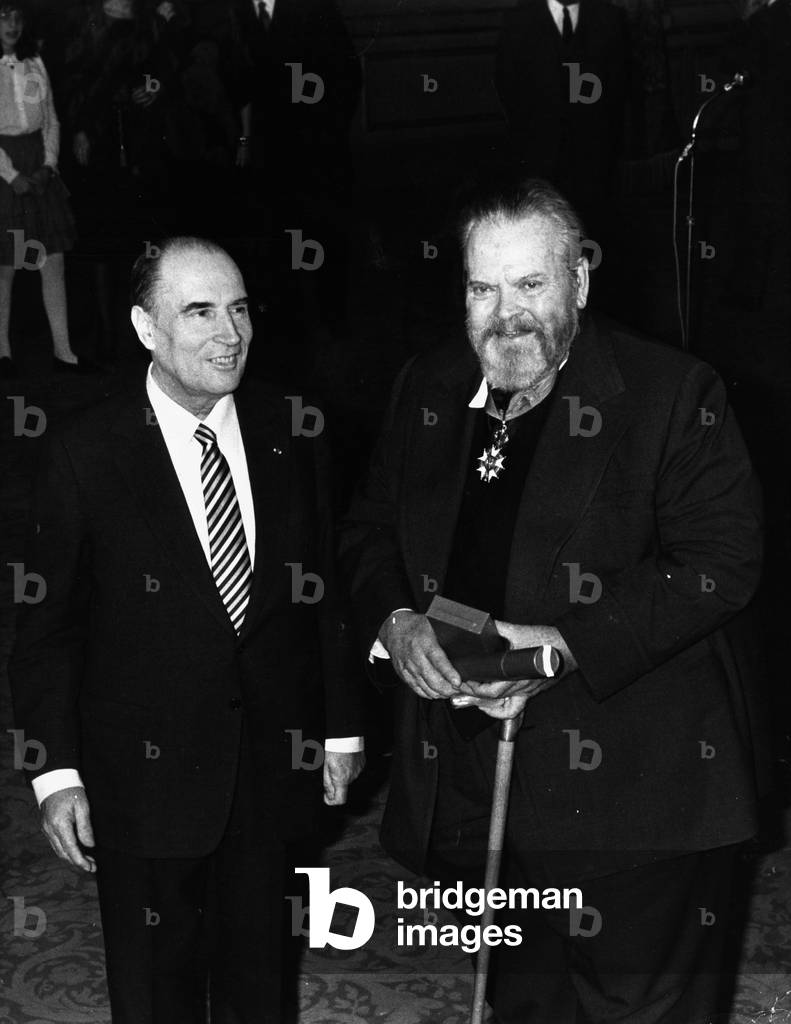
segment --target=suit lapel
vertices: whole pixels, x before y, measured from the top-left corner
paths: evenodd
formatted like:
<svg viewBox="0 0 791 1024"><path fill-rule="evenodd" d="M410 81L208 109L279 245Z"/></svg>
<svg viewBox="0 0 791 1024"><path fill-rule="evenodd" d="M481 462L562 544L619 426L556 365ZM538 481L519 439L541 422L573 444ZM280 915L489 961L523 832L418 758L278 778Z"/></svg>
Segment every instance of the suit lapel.
<svg viewBox="0 0 791 1024"><path fill-rule="evenodd" d="M444 374L429 377L415 413L413 428L414 442L409 445L410 458L406 469L404 503L405 512L404 545L407 564L422 578L422 591L429 599L435 588L430 581L436 581L438 593L442 590L466 477L476 413L468 404L481 381L481 374L471 349Z"/></svg>
<svg viewBox="0 0 791 1024"><path fill-rule="evenodd" d="M625 389L611 349L592 323L588 323L572 348L572 353L551 398L552 405L536 449L523 493L513 539L506 591L506 614L514 621L522 621L527 609L540 599L546 589L560 549L579 521L593 496L615 447L628 423L628 411L617 398Z"/></svg>
<svg viewBox="0 0 791 1024"><path fill-rule="evenodd" d="M233 628L220 596L197 534L184 496L162 435L151 410L144 387L140 387L122 411L114 427L114 433L117 439L116 459L119 471L124 478L152 532L177 569L221 625L233 632Z"/></svg>
<svg viewBox="0 0 791 1024"><path fill-rule="evenodd" d="M250 599L240 636L244 637L253 627L266 607L266 596L274 591L266 583L282 575L286 535L289 527L290 490L292 475L292 440L283 399L262 389L255 395L241 387L236 396L236 406L246 457L256 520L256 548Z"/></svg>
<svg viewBox="0 0 791 1024"><path fill-rule="evenodd" d="M113 430L118 439L117 464L153 533L177 569L221 625L233 634L233 629L198 537L184 496L161 433L149 406L145 388L141 386L123 408ZM266 580L271 579L283 549L288 520L291 442L286 416L276 414L275 400L263 389L253 397L246 388L240 388L235 399L250 480L256 523L256 551L249 603L241 633L242 638L254 624L265 606Z"/></svg>

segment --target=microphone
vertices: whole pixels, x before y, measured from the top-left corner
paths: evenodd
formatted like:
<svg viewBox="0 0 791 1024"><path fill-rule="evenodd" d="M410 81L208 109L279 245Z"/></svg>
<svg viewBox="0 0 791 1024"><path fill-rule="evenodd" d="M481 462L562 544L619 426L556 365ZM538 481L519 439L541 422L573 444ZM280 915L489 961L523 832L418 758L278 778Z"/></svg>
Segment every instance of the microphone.
<svg viewBox="0 0 791 1024"><path fill-rule="evenodd" d="M453 666L458 672L463 681L472 680L483 682L514 679L537 678L553 678L561 672L563 667L563 659L561 653L549 644L535 647L489 653L468 654L450 659Z"/></svg>
<svg viewBox="0 0 791 1024"><path fill-rule="evenodd" d="M746 71L736 72L730 81L724 85L723 90L724 92L728 92L736 88L743 88L752 84L752 77L750 73Z"/></svg>

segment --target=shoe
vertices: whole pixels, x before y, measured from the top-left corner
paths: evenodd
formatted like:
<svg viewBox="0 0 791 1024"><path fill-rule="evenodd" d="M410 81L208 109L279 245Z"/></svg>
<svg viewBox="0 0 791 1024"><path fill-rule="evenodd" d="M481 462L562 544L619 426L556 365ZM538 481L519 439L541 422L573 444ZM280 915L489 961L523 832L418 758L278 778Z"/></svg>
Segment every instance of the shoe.
<svg viewBox="0 0 791 1024"><path fill-rule="evenodd" d="M2 357L0 360L0 379L10 379L18 377L18 371L13 361L10 357Z"/></svg>
<svg viewBox="0 0 791 1024"><path fill-rule="evenodd" d="M101 373L101 368L98 363L85 357L78 357L77 363L70 363L53 356L53 362L56 370L70 374L75 374L86 375Z"/></svg>

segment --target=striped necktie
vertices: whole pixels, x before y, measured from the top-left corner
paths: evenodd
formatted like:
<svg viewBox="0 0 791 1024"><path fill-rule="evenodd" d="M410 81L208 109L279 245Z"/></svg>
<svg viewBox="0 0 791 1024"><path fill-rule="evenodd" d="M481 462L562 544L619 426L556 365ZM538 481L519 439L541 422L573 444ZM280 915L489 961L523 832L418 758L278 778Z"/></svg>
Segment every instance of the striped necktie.
<svg viewBox="0 0 791 1024"><path fill-rule="evenodd" d="M238 502L228 463L219 449L214 431L202 423L196 428L194 436L202 446L201 475L207 519L212 572L221 597L236 632L240 632L249 599L251 580L251 564Z"/></svg>

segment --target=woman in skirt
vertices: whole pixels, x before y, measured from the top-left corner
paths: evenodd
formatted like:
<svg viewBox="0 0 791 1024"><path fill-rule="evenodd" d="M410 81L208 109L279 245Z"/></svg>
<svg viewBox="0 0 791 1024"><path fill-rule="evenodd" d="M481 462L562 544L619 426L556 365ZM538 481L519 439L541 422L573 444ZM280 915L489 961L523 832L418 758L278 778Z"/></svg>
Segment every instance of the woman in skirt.
<svg viewBox="0 0 791 1024"><path fill-rule="evenodd" d="M68 193L57 173L59 127L47 74L35 41L26 29L23 0L0 0L0 179L0 377L14 376L16 371L10 355L9 328L13 280L16 269L38 270L41 275L43 300L53 339L56 367L72 372L90 368L75 355L69 342L63 253L72 248L75 238L74 222L68 201Z"/></svg>

